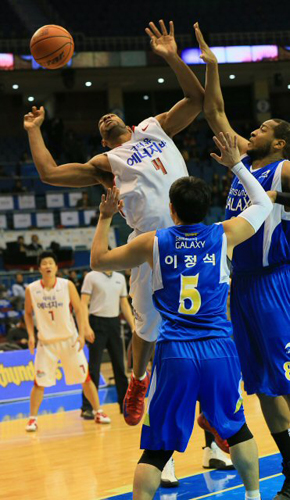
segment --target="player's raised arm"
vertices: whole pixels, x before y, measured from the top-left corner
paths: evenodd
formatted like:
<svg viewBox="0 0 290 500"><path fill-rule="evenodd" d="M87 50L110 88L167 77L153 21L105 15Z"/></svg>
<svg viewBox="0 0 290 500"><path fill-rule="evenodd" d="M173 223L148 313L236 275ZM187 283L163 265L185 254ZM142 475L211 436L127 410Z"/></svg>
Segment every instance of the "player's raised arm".
<svg viewBox="0 0 290 500"><path fill-rule="evenodd" d="M201 52L200 58L206 63L206 72L205 91L203 111L208 124L216 135L220 132L224 133L228 132L232 135L237 135L240 153L243 154L247 151L248 145L248 140L236 134L232 128L225 113L224 101L221 89L220 82L217 58L206 43L199 27L199 23L194 24L195 33Z"/></svg>
<svg viewBox="0 0 290 500"><path fill-rule="evenodd" d="M233 248L249 238L255 234L270 214L273 208L273 205L268 195L258 181L242 163L240 157L240 153L238 147L237 136L232 137L228 132L225 136L221 131L218 137L214 137L214 141L220 150L221 156L211 153L211 155L215 160L231 169L231 170L239 179L246 191L252 204L235 218L222 222L227 239L228 256L231 257Z"/></svg>
<svg viewBox="0 0 290 500"><path fill-rule="evenodd" d="M40 128L44 120L45 114L43 106L38 109L34 106L31 112L25 115L24 120L24 127L28 134L29 141L32 157L41 179L43 182L57 186L72 187L83 187L102 183L107 187L113 186L113 176L110 170L110 166L106 155L97 155L88 162L84 164L76 163L72 163L58 166L50 153L46 147L42 136Z"/></svg>
<svg viewBox="0 0 290 500"><path fill-rule="evenodd" d="M91 250L91 268L96 271L115 270L122 270L138 266L147 261L152 267L153 261L153 247L155 231L149 232L136 237L133 241L127 244L109 251L108 246L108 239L110 227L113 215L119 211L122 207L122 201L119 201L119 191L115 186L112 190L108 189L107 195L102 195L102 201L100 205L100 214Z"/></svg>
<svg viewBox="0 0 290 500"><path fill-rule="evenodd" d="M149 27L144 29L150 38L152 48L154 52L165 60L174 72L184 94L184 98L180 101L169 111L156 116L162 127L169 136L173 136L188 126L202 110L204 94L204 90L197 78L188 66L182 60L178 54L177 47L174 35L174 26L171 20L169 24L169 33L167 30L163 20L159 21L160 29L152 22L149 23Z"/></svg>

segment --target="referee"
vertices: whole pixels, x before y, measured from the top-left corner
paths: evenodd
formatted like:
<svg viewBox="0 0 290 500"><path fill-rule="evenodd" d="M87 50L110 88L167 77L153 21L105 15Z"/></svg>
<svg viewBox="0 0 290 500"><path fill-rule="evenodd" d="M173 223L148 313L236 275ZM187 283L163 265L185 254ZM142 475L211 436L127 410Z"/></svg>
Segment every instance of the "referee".
<svg viewBox="0 0 290 500"><path fill-rule="evenodd" d="M90 375L97 388L99 384L100 369L103 351L107 348L111 359L114 375L120 409L121 414L123 412L122 408L123 402L128 386L128 381L125 372L123 354L123 345L121 337L121 332L119 315L121 310L132 332L134 329L134 321L131 309L127 296L128 296L125 278L121 273L115 272L103 272L91 271L85 277L81 291L81 300L83 307L85 319L85 338L90 341L88 346L89 350L89 369ZM81 416L86 419L93 419L92 408L89 402L83 394L82 411Z"/></svg>

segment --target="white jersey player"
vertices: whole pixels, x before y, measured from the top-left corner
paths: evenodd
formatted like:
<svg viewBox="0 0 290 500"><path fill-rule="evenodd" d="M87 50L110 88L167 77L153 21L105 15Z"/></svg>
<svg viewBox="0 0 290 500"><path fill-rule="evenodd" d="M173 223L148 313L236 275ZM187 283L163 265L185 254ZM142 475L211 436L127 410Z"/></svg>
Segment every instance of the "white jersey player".
<svg viewBox="0 0 290 500"><path fill-rule="evenodd" d="M97 390L88 373L88 364L83 351L84 341L84 327L80 299L74 284L68 280L56 277L58 268L55 255L51 252L45 251L39 257L39 270L43 278L32 283L26 288L25 303L25 320L29 337L29 349L33 355L35 344L33 313L34 311L38 333L38 342L35 360L35 382L31 393L29 422L26 427L26 431L37 431L37 414L43 398L44 388L55 385L58 361L61 361L65 374L65 380L68 385L82 383L84 392L91 403L96 415L95 422L100 423L110 423L110 419L104 413L100 407ZM76 328L72 312L74 310L78 324L79 334Z"/></svg>
<svg viewBox="0 0 290 500"><path fill-rule="evenodd" d="M98 122L99 130L102 137L102 145L111 149L108 153L95 156L85 164L72 163L58 167L46 147L41 134L40 127L44 119L44 109L35 107L24 117L24 126L28 133L32 155L42 181L55 185L78 187L101 183L109 187L113 185L114 177L124 202L124 211L127 222L134 230L132 237L150 229L168 227L171 223L168 207L168 190L173 181L187 174L184 161L172 140L173 136L188 126L202 110L204 91L194 74L178 55L172 21L169 34L162 20L159 29L151 22L146 30L150 38L154 52L164 58L176 75L185 97L168 111L143 121L137 128L128 128L121 118L111 113L104 115ZM132 273L132 284L130 292L133 296L133 304L136 314L136 333L133 337L133 352L134 374L137 379L145 378L145 370L153 346L152 342L157 338L160 318L153 308L151 293L151 272L146 263ZM141 417L125 418L128 424L135 425ZM146 391L147 379L143 384L142 392ZM133 407L127 405L129 414ZM143 395L139 402L143 407Z"/></svg>

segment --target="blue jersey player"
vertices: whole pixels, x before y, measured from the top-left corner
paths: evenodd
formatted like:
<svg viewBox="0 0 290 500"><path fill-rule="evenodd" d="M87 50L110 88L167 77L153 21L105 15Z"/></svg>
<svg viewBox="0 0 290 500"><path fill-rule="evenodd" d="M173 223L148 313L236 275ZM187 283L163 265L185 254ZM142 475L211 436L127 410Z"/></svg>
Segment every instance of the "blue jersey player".
<svg viewBox="0 0 290 500"><path fill-rule="evenodd" d="M133 489L133 498L139 500L152 499L160 483L161 472L175 450L185 451L193 429L196 400L200 401L206 418L223 439L227 439L232 460L245 485L247 499L259 500L258 455L255 441L245 422L240 386L241 377L239 360L234 342L230 338L231 328L226 309L229 281L227 257L232 255L233 248L255 234L272 210L273 205L262 187L241 162L235 136L233 145L229 135L221 135L215 141L221 152L221 157L212 154L220 162L232 169L247 190L252 203L239 217L223 223L206 226L202 222L210 206L210 189L203 180L192 177L185 177L173 182L169 192L171 217L176 226L143 234L124 246L108 252L108 233L113 214L122 207L122 202L118 203L118 189L108 191L107 198L103 197L100 207L100 217L92 246L91 265L95 270L122 269L148 262L153 271L152 285L154 306L161 314L162 320L155 353L147 410L142 430L141 447L145 450L136 468Z"/></svg>
<svg viewBox="0 0 290 500"><path fill-rule="evenodd" d="M249 141L238 135L239 152L244 156L243 163L265 189L273 192L276 203L272 212L260 229L252 238L237 247L233 254L233 274L231 294L231 315L236 343L241 363L246 391L250 394L256 393L259 398L263 414L269 429L283 457L283 472L286 477L281 491L275 496L275 500L290 499L290 307L290 213L284 206L290 203L290 123L279 119L271 119L262 123L260 127L253 131ZM195 31L202 52L201 57L207 63L204 111L209 124L214 132L220 131L234 133L225 114L216 58L205 42L197 23ZM236 217L246 209L249 203L248 193L235 176L228 197L226 207L226 219Z"/></svg>

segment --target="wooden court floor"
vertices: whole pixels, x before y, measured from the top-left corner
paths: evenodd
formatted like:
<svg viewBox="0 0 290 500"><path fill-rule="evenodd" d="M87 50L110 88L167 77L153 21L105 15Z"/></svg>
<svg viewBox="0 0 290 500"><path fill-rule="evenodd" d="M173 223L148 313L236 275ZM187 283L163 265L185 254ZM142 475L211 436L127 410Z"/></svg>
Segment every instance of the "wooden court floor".
<svg viewBox="0 0 290 500"><path fill-rule="evenodd" d="M20 419L0 423L0 500L93 500L105 498L126 492L131 490L135 466L140 456L139 443L141 425L134 427L127 426L119 413L118 404L105 405L105 410L112 420L111 425L97 425L93 422L81 420L79 411L73 411L47 415L39 417L39 430L35 433L26 433L24 429L27 420ZM245 410L249 426L256 438L261 456L278 452L264 422L256 396L245 396ZM185 454L175 453L176 474L180 478L205 471L201 467L202 447L204 443L203 432L196 426Z"/></svg>

